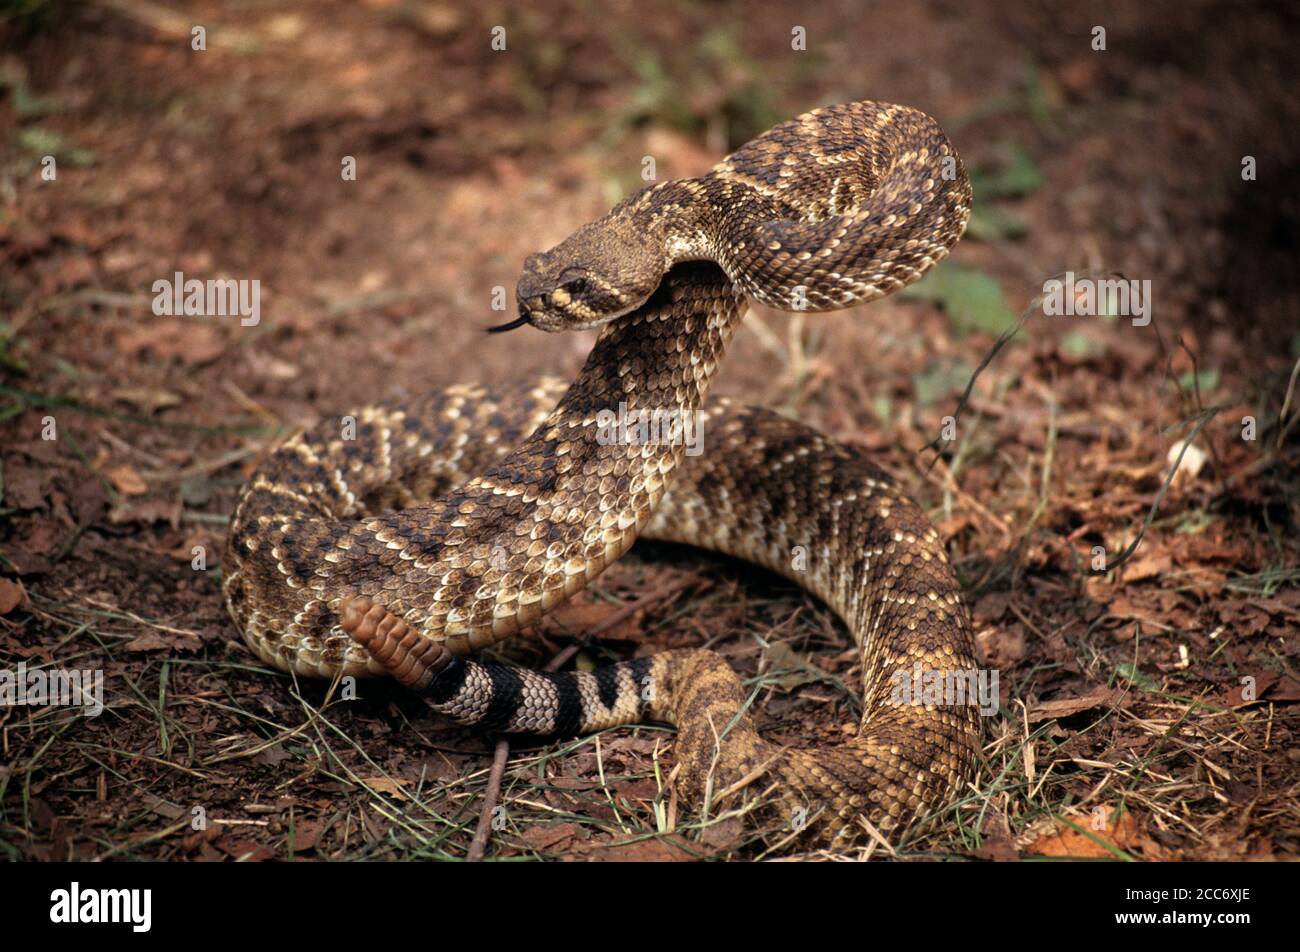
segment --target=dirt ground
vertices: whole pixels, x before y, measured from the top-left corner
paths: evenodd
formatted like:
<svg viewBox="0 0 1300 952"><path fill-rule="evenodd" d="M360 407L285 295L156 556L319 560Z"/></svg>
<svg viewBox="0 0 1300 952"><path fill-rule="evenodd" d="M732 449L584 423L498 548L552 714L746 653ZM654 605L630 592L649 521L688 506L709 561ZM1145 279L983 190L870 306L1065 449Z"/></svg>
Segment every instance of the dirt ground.
<svg viewBox="0 0 1300 952"><path fill-rule="evenodd" d="M1288 4L931 2L458 4L368 0L27 1L0 20L0 665L104 671L104 712L38 705L0 707L0 854L14 859L322 859L467 857L488 784L495 739L447 724L393 685L363 681L358 699L266 669L244 646L221 604L219 553L237 488L279 436L329 414L447 384L576 373L592 335L487 334L526 254L548 247L639 185L645 155L663 179L699 173L770 124L825 103L869 98L911 104L939 118L974 174L976 219L950 260L911 291L851 311L800 318L756 307L732 347L715 392L778 408L873 450L940 526L972 606L984 665L1000 672L1000 713L986 719L986 763L977 782L929 828L872 856L975 858L1295 859L1300 852L1300 406L1300 298L1296 284L1300 107L1293 64L1300 14ZM859 678L842 626L799 589L718 557L645 543L502 656L536 666L575 643L580 664L709 641L749 679L763 732L789 744L825 743L855 729ZM671 732L651 725L571 740L512 739L488 858L686 859L789 854L776 837L671 801ZM1037 302L1046 280L1068 269L1151 281L1152 319L1046 316ZM155 316L152 283L177 273L261 281L261 320ZM998 334L1024 312L1024 327L982 372L939 460L927 450ZM1090 577L1095 546L1113 563L1151 518L1138 547L1120 567ZM1177 452L1196 433L1165 492Z"/></svg>

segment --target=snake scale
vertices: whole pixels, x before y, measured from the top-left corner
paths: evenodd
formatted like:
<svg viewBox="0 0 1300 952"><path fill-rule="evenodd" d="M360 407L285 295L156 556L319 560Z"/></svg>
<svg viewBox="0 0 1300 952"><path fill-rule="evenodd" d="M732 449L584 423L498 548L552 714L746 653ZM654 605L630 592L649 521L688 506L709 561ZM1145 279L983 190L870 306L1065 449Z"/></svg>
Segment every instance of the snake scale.
<svg viewBox="0 0 1300 952"><path fill-rule="evenodd" d="M850 846L877 831L893 836L947 802L972 778L980 744L976 708L899 699L891 689L897 672L962 673L976 668L969 618L939 536L923 514L863 452L770 411L703 399L749 299L787 310L825 311L871 300L918 280L962 236L969 216L970 186L959 158L934 119L908 107L862 102L822 108L778 125L746 144L702 177L651 184L548 251L528 257L517 287L518 321L548 331L600 326L599 337L578 378L567 388L553 380L501 389L454 386L405 405L377 405L357 412L352 435L334 419L287 440L256 470L238 498L223 563L225 603L248 644L266 664L318 677L391 674L458 722L499 731L573 735L652 719L677 727L675 789L709 808L741 804L748 815L832 847ZM748 712L748 692L721 656L707 649L672 650L583 672L541 672L471 660L471 652L507 638L582 589L640 537L676 541L732 555L786 576L823 600L843 621L861 650L864 714L856 735L837 745L793 750L763 739ZM601 439L600 416L615 409L634 419L641 410L699 422L703 453L689 458L683 439Z"/></svg>

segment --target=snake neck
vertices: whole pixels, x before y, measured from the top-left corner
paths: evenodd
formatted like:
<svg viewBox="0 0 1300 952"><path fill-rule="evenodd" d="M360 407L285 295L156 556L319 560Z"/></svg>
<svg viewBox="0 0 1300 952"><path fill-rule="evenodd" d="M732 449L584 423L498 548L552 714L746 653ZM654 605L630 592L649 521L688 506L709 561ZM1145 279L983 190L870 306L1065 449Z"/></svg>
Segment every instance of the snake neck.
<svg viewBox="0 0 1300 952"><path fill-rule="evenodd" d="M580 373L551 415L557 421L581 415L585 425L596 425L586 418L603 410L674 411L684 415L696 413L703 404L716 371L746 306L723 271L706 261L669 266L659 287L638 311L629 317L605 324ZM682 448L660 443L650 451L673 463L680 458ZM585 449L601 444L593 434Z"/></svg>
<svg viewBox="0 0 1300 952"><path fill-rule="evenodd" d="M445 641L451 652L462 653L499 642L588 584L629 549L659 503L685 453L716 370L744 310L744 301L718 267L700 263L673 267L649 301L633 315L605 327L579 375L547 419L519 447L453 494L434 521L450 530L424 558L436 557L450 569L432 594L413 585L407 595L408 616L420 617L424 636ZM384 603L386 579L378 587L368 582L354 593Z"/></svg>
<svg viewBox="0 0 1300 952"><path fill-rule="evenodd" d="M614 227L624 227L637 236L646 256L657 261L657 265L665 274L674 266L689 262L711 262L721 266L721 224L709 177L677 179L656 184L630 197L610 212L604 220Z"/></svg>
<svg viewBox="0 0 1300 952"><path fill-rule="evenodd" d="M276 635L272 663L304 670L354 669L372 663L336 624L342 603L358 597L384 607L397 606L421 635L460 655L493 644L533 622L594 579L630 547L655 510L688 449L708 438L697 430L700 410L745 304L724 273L710 264L685 264L671 269L649 301L633 315L605 327L577 379L537 428L512 451L479 470L479 475L423 506L358 518L354 503L375 494L368 478L389 479L381 460L404 455L401 420L381 417L358 447L323 433L290 442L269 465L301 474L293 493L258 475L236 514L228 549L231 571L225 594L233 616L264 645L257 598L263 590L289 591L299 608ZM375 456L375 464L343 468L349 482L338 487L314 474L328 471L320 461L355 450ZM321 554L311 563L296 554L306 547Z"/></svg>

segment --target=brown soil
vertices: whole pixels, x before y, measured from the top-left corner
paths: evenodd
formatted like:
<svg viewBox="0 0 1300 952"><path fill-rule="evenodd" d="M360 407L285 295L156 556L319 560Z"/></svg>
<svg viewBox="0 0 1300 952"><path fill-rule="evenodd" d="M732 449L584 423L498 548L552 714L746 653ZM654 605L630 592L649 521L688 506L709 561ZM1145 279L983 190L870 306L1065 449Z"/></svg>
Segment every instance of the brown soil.
<svg viewBox="0 0 1300 952"><path fill-rule="evenodd" d="M954 273L995 283L989 308L969 281L937 302L936 272L911 295L805 321L757 308L731 350L717 392L788 410L839 437L870 445L941 526L972 604L985 663L1000 672L1002 713L988 719L988 768L960 804L897 852L1004 859L1045 854L1175 859L1295 858L1300 851L1300 555L1296 367L1300 340L1294 260L1299 235L1295 8L1231 3L1059 4L882 0L865 13L849 5L564 3L461 5L380 0L36 3L0 25L0 465L0 670L43 665L104 671L104 713L91 719L65 707L0 707L0 854L16 858L464 858L492 762L493 739L438 721L420 701L387 684L363 683L359 701L266 670L243 645L220 604L218 555L237 487L279 434L330 413L451 383L574 373L593 338L525 331L489 338L495 287L510 301L519 264L636 187L646 154L662 179L697 173L773 122L827 102L868 98L912 104L939 118L974 171L983 228L958 245ZM577 638L581 663L709 640L755 681L757 716L770 737L801 744L829 742L855 721L857 674L840 625L797 589L719 558L645 544L504 656L538 666ZM666 796L672 734L649 726L570 741L514 740L488 856L663 859L761 855L772 842ZM980 377L941 460L925 451L995 338L987 318L1028 309L1052 274L1094 269L1152 282L1153 321L1034 315ZM154 316L152 283L173 273L261 280L261 322ZM1134 540L1170 473L1170 456L1201 420L1193 448L1131 559L1102 577L1086 575L1095 545L1116 553ZM648 604L587 642L583 635L638 597ZM207 50L190 49L193 24L207 27ZM793 26L806 27L808 51L791 50ZM43 155L56 156L57 179L41 180ZM1106 27L1106 51L1091 49L1093 26ZM1243 156L1255 157L1257 178L1242 181ZM507 50L491 50L496 25L506 28Z"/></svg>

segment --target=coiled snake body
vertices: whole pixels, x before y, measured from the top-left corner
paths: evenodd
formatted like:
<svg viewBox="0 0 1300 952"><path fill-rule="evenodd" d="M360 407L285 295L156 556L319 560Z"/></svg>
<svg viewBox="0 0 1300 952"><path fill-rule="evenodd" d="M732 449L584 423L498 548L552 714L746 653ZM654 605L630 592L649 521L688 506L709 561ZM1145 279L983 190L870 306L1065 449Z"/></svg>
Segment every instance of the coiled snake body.
<svg viewBox="0 0 1300 952"><path fill-rule="evenodd" d="M548 330L603 326L578 380L566 389L550 381L500 392L456 386L409 405L370 407L355 414L355 434L342 434L337 419L287 441L256 471L237 502L223 564L226 604L249 645L266 663L318 677L390 673L458 721L498 730L572 734L651 719L676 725L677 790L688 797L736 798L762 816L838 846L863 838L870 828L895 833L945 802L973 775L979 732L975 708L898 697L898 673L957 673L975 669L969 619L939 537L920 511L859 450L771 412L718 401L702 406L714 372L749 298L789 310L828 310L870 300L918 279L964 233L971 195L962 163L933 119L906 107L857 103L820 109L780 125L742 147L703 177L657 184L629 198L552 250L527 259L518 287L520 321ZM626 551L638 536L682 542L737 556L789 577L822 599L841 617L861 649L865 712L857 735L841 745L789 750L765 741L753 727L741 683L719 655L707 650L675 650L586 672L543 673L469 660L467 654L512 635L580 589ZM641 411L699 423L704 453L687 459L683 439L610 439L600 428L611 412L634 420Z"/></svg>

